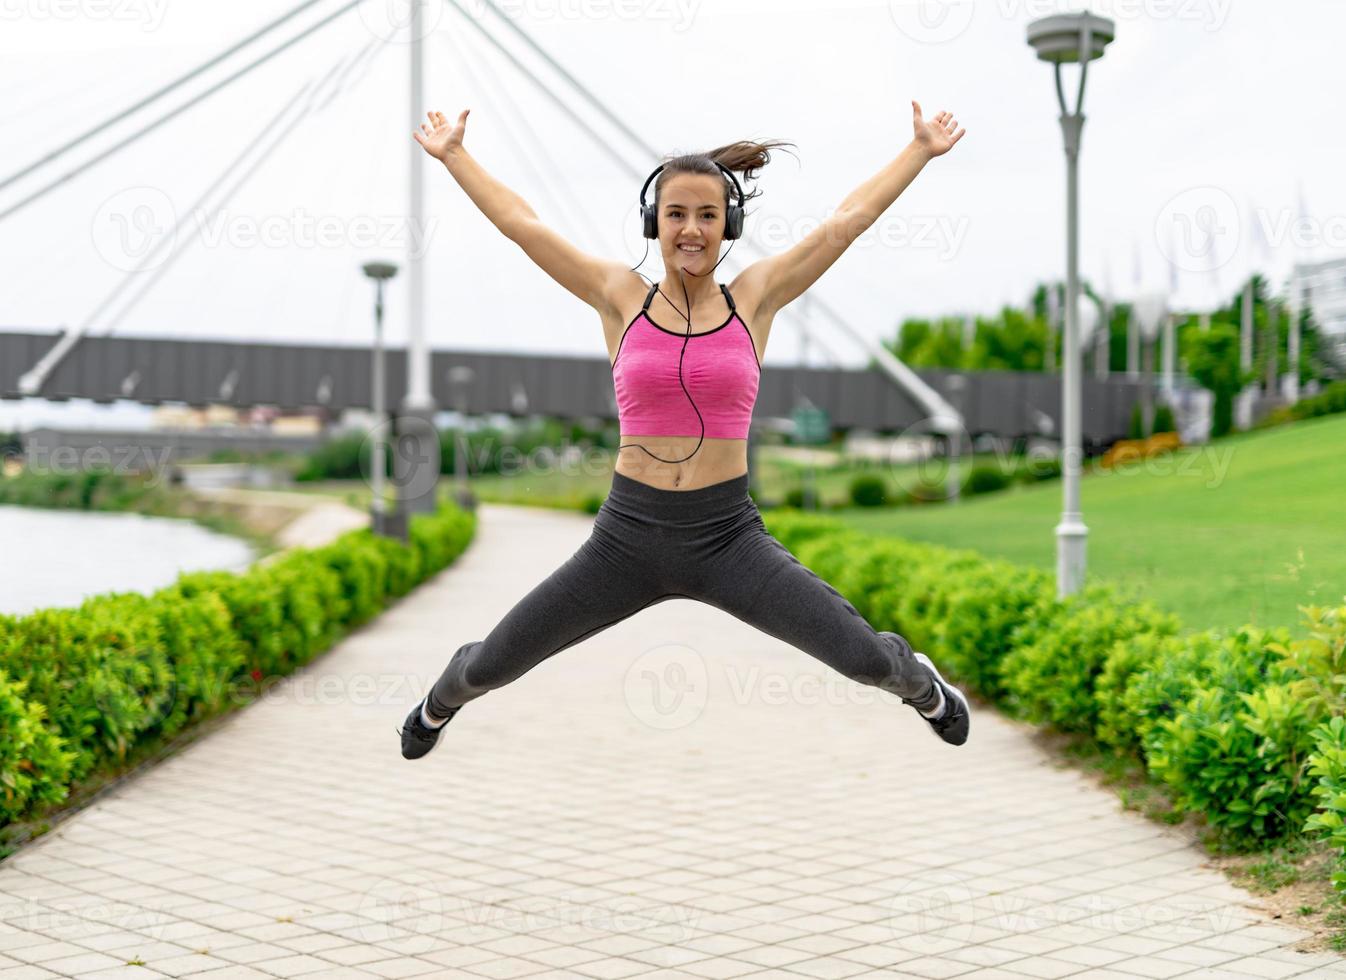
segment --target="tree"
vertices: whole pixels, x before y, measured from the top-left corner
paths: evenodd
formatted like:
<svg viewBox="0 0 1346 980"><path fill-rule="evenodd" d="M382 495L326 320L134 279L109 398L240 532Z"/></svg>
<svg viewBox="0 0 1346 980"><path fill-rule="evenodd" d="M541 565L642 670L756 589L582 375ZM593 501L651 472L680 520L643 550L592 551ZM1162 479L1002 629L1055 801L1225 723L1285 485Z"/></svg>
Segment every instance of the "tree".
<svg viewBox="0 0 1346 980"><path fill-rule="evenodd" d="M1047 334L1045 319L1027 316L1023 311L1006 307L997 321L988 322L978 321L976 346L985 355L980 368L986 370L1042 371Z"/></svg>
<svg viewBox="0 0 1346 980"><path fill-rule="evenodd" d="M1156 406L1153 428L1153 433L1176 432L1177 428L1172 409L1165 401Z"/></svg>
<svg viewBox="0 0 1346 980"><path fill-rule="evenodd" d="M974 358L963 348L962 337L963 326L961 321L953 318L942 318L935 321L915 319L905 321L900 328L896 353L899 358L912 367L938 367L960 369L975 369Z"/></svg>
<svg viewBox="0 0 1346 980"><path fill-rule="evenodd" d="M1241 371L1239 364L1239 327L1233 323L1213 320L1208 331L1187 331L1184 340L1184 353L1189 371L1194 379L1214 395L1210 436L1217 437L1226 434L1233 428L1233 397L1253 376L1252 372Z"/></svg>
<svg viewBox="0 0 1346 980"><path fill-rule="evenodd" d="M1138 400L1133 405L1129 420L1127 435L1127 439L1132 440L1139 440L1145 437L1143 413L1141 404Z"/></svg>
<svg viewBox="0 0 1346 980"><path fill-rule="evenodd" d="M964 347L964 323L960 317L914 318L901 322L896 341L887 344L896 356L911 366L971 370L1043 371L1047 360L1047 345L1050 340L1056 348L1050 363L1060 365L1063 342L1062 330L1050 331L1046 320L1049 288L1063 296L1064 288L1060 282L1036 285L1024 310L1007 306L991 317L977 317L971 343ZM1252 276L1255 363L1264 374L1272 332L1267 323L1274 322L1277 365L1288 371L1289 315L1275 315L1274 306L1284 301L1273 298L1267 278L1259 274ZM1300 382L1337 377L1346 371L1346 365L1333 362L1333 347L1321 340L1311 305L1300 311L1301 335ZM1121 374L1127 367L1127 326L1131 310L1128 302L1116 301L1107 326L1109 371ZM1233 326L1236 336L1236 355L1243 291L1240 287L1211 318ZM1179 316L1176 329L1179 352L1186 350L1186 335L1200 331L1198 315ZM1080 281L1080 306L1095 302L1096 291L1087 280ZM1269 322L1267 309L1274 310Z"/></svg>
<svg viewBox="0 0 1346 980"><path fill-rule="evenodd" d="M892 348L896 356L912 367L936 367L963 370L995 370L1042 371L1047 334L1046 321L1017 309L1005 306L995 318L977 317L970 344L964 345L965 324L961 318L911 319L902 322L897 342Z"/></svg>

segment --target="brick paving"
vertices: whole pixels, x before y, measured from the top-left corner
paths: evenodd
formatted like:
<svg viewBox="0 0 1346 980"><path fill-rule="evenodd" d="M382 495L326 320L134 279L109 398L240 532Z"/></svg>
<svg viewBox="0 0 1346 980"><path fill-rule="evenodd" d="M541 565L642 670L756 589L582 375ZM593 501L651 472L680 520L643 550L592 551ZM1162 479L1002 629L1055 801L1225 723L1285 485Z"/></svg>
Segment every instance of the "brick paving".
<svg viewBox="0 0 1346 980"><path fill-rule="evenodd" d="M1073 770L1056 768L1016 724L979 710L966 746L948 747L891 695L847 683L817 661L711 607L678 598L656 605L546 661L514 683L463 708L431 756L403 761L395 729L460 642L484 636L508 607L582 544L592 520L581 515L483 504L478 538L454 566L214 731L0 864L0 977L185 977L236 980L277 977L694 978L1346 977L1346 960L1292 949L1308 933L1271 923L1250 894L1233 887L1176 833L1120 809L1116 798Z"/></svg>

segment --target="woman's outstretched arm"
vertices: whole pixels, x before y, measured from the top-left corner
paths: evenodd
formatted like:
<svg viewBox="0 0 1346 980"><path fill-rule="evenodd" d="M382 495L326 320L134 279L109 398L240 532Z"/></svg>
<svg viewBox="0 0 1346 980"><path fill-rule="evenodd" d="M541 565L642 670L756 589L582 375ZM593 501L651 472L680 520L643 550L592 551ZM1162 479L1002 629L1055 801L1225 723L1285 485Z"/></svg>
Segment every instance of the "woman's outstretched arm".
<svg viewBox="0 0 1346 980"><path fill-rule="evenodd" d="M468 110L464 109L455 124L449 124L442 112L427 112L429 121L412 135L430 155L440 160L478 208L506 237L518 244L533 261L563 287L602 313L612 313L618 286L632 275L630 269L619 262L599 258L582 251L541 221L527 201L491 175L462 146Z"/></svg>
<svg viewBox="0 0 1346 980"><path fill-rule="evenodd" d="M923 120L919 103L912 101L914 138L891 162L852 192L819 226L785 252L760 260L743 271L741 278L754 283L757 292L763 297L760 309L774 314L807 290L866 229L875 222L910 184L928 161L947 152L966 133L948 111L942 111L930 121Z"/></svg>

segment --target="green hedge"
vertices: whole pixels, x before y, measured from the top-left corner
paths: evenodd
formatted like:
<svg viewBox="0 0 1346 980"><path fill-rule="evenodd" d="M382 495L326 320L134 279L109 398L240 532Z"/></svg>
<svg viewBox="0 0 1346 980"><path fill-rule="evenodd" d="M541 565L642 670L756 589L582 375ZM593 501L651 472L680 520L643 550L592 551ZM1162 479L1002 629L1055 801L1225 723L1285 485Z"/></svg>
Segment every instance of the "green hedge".
<svg viewBox="0 0 1346 980"><path fill-rule="evenodd" d="M1254 428L1263 428L1326 415L1346 412L1346 380L1340 380L1326 386L1317 394L1304 398L1292 405L1282 406L1274 409L1255 425Z"/></svg>
<svg viewBox="0 0 1346 980"><path fill-rule="evenodd" d="M969 472L963 489L966 494L973 495L1001 490L1009 486L1012 480L1012 473L1008 472L997 466L979 465L972 468Z"/></svg>
<svg viewBox="0 0 1346 980"><path fill-rule="evenodd" d="M95 510L163 510L168 506L169 491L144 475L124 476L105 469L88 469L75 473L41 473L25 471L16 476L0 479L0 503L31 507Z"/></svg>
<svg viewBox="0 0 1346 980"><path fill-rule="evenodd" d="M806 565L835 586L877 629L896 631L940 663L941 669L1008 715L1091 740L1101 748L1137 759L1154 778L1172 786L1180 810L1202 815L1224 845L1240 849L1260 848L1306 831L1328 834L1344 854L1337 885L1346 892L1346 659L1346 608L1302 607L1308 636L1247 626L1223 631L1184 632L1177 618L1099 583L1063 600L1056 598L1053 576L961 550L863 534L830 517L781 511L763 514L769 530Z"/></svg>
<svg viewBox="0 0 1346 980"><path fill-rule="evenodd" d="M888 489L886 481L876 474L861 473L852 479L849 486L849 496L852 503L857 506L872 507L879 507L888 504Z"/></svg>
<svg viewBox="0 0 1346 980"><path fill-rule="evenodd" d="M248 702L271 680L285 676L330 647L337 639L455 559L473 539L476 516L449 503L435 513L411 516L408 544L374 535L367 529L350 532L321 548L292 550L242 572L200 572L181 575L174 584L149 595L118 593L92 597L76 608L43 609L21 617L0 617L0 827L68 799L71 789L92 773L116 773L126 767L135 749L168 738L189 725Z"/></svg>

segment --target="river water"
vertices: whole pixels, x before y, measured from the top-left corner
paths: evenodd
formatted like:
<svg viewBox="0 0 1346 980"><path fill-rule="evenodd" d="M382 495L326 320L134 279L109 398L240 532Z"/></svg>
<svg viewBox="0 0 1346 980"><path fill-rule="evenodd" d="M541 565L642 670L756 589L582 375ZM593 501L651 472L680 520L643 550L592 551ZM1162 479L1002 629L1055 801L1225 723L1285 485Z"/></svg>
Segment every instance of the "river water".
<svg viewBox="0 0 1346 980"><path fill-rule="evenodd" d="M243 570L256 558L249 543L210 530L189 520L143 516L138 514L39 509L0 505L0 613L23 614L38 608L75 606L88 596L115 591L151 592L172 583L181 571L210 569Z"/></svg>

